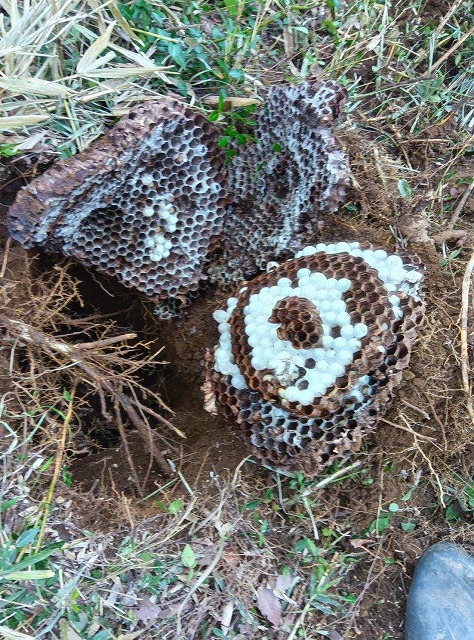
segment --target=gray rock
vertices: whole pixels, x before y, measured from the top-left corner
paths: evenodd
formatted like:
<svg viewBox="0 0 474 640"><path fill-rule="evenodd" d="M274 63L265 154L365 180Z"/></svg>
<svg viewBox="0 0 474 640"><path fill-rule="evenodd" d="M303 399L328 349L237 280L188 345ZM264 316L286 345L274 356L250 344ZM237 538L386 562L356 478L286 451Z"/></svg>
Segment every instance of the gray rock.
<svg viewBox="0 0 474 640"><path fill-rule="evenodd" d="M405 627L405 640L474 640L474 557L465 552L462 548L451 543L440 542L428 549L418 562L408 598Z"/></svg>

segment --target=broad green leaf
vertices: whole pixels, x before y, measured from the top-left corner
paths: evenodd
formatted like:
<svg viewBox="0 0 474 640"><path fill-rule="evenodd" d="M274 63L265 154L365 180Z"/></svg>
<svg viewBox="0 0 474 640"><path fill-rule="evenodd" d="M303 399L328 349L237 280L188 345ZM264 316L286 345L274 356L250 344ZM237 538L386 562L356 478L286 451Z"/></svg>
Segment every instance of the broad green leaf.
<svg viewBox="0 0 474 640"><path fill-rule="evenodd" d="M39 527L34 527L23 532L15 542L15 546L18 548L22 548L32 543L36 538L39 531Z"/></svg>
<svg viewBox="0 0 474 640"><path fill-rule="evenodd" d="M407 199L410 197L412 192L407 180L403 179L399 179L397 185L400 194L402 198Z"/></svg>
<svg viewBox="0 0 474 640"><path fill-rule="evenodd" d="M24 571L13 571L3 576L9 580L39 580L51 578L56 574L51 570L28 570Z"/></svg>
<svg viewBox="0 0 474 640"><path fill-rule="evenodd" d="M182 552L181 557L181 561L184 567L191 568L195 566L196 561L194 552L192 548L189 544L186 544Z"/></svg>
<svg viewBox="0 0 474 640"><path fill-rule="evenodd" d="M169 504L168 509L169 513L174 515L178 513L182 510L183 506L182 500L175 500Z"/></svg>
<svg viewBox="0 0 474 640"><path fill-rule="evenodd" d="M0 504L0 512L6 511L9 508L15 504L20 500L20 497L17 497Z"/></svg>

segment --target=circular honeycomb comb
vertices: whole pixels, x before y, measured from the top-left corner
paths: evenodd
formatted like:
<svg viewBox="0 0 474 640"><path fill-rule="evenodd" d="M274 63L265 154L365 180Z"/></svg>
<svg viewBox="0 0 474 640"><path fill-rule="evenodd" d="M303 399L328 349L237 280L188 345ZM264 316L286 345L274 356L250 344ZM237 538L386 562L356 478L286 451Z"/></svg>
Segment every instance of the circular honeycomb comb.
<svg viewBox="0 0 474 640"><path fill-rule="evenodd" d="M422 268L407 256L391 255L367 245L340 243L305 248L293 258L242 286L236 295L227 301L227 308L213 313L221 335L213 354L207 353L207 408L212 411L219 408L251 444L253 452L263 462L281 468L301 470L308 476L314 476L335 459L347 457L358 443L363 433L375 425L401 378L401 371L407 366L417 325L422 316L423 306L420 293Z"/></svg>

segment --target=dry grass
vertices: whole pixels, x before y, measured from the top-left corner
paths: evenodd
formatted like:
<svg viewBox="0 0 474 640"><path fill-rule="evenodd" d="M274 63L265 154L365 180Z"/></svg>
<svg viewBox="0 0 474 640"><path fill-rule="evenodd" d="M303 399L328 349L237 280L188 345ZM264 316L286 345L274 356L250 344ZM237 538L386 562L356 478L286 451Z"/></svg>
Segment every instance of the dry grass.
<svg viewBox="0 0 474 640"><path fill-rule="evenodd" d="M45 0L29 0L22 2L3 0L1 6L6 14L0 25L0 56L3 62L0 80L0 94L2 98L0 126L3 130L17 130L15 138L5 137L4 141L19 144L21 150L44 147L71 155L86 148L103 130L106 119L124 113L134 102L157 98L175 85L174 72L168 65L157 65L149 54L141 50L141 41L120 14L115 2L100 3L93 0L62 0L56 3Z"/></svg>

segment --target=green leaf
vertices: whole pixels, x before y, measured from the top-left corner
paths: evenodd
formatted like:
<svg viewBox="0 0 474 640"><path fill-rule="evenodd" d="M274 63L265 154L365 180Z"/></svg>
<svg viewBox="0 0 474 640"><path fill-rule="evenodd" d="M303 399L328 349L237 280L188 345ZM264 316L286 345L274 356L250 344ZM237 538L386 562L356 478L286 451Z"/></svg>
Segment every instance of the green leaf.
<svg viewBox="0 0 474 640"><path fill-rule="evenodd" d="M72 477L68 470L66 466L63 466L61 473L64 482L67 487L70 487L72 484Z"/></svg>
<svg viewBox="0 0 474 640"><path fill-rule="evenodd" d="M20 497L17 497L0 504L0 513L5 511L12 506L17 503L20 499Z"/></svg>
<svg viewBox="0 0 474 640"><path fill-rule="evenodd" d="M252 510L256 508L260 505L260 500L256 499L251 501L250 501L244 505L244 508L247 509Z"/></svg>
<svg viewBox="0 0 474 640"><path fill-rule="evenodd" d="M391 513L395 513L399 511L400 509L399 505L397 503L393 502L389 504L388 509Z"/></svg>
<svg viewBox="0 0 474 640"><path fill-rule="evenodd" d="M195 554L192 548L189 544L186 544L182 552L181 557L181 561L184 567L191 568L195 567L196 561Z"/></svg>
<svg viewBox="0 0 474 640"><path fill-rule="evenodd" d="M219 148L223 148L224 147L231 141L231 137L229 136L224 136L220 137L217 143L217 145Z"/></svg>
<svg viewBox="0 0 474 640"><path fill-rule="evenodd" d="M113 636L112 636L111 632L110 632L106 630L102 630L93 636L92 640L112 640Z"/></svg>
<svg viewBox="0 0 474 640"><path fill-rule="evenodd" d="M50 457L49 459L45 461L45 463L41 466L39 470L41 473L47 470L52 463L54 459L54 457Z"/></svg>
<svg viewBox="0 0 474 640"><path fill-rule="evenodd" d="M415 530L416 526L416 524L412 522L402 522L401 525L402 530L405 532L409 533Z"/></svg>
<svg viewBox="0 0 474 640"><path fill-rule="evenodd" d="M384 515L372 521L368 528L368 532L371 533L377 531L381 533L388 528L389 524L389 515Z"/></svg>
<svg viewBox="0 0 474 640"><path fill-rule="evenodd" d="M169 504L168 509L169 513L174 515L178 513L182 510L183 506L183 504L182 500L175 500Z"/></svg>
<svg viewBox="0 0 474 640"><path fill-rule="evenodd" d="M17 571L30 566L44 560L54 553L55 551L60 549L64 546L65 542L61 540L61 542L52 543L42 550L37 553L27 557L22 560L14 565L9 571ZM8 574L8 571L4 571L4 575Z"/></svg>
<svg viewBox="0 0 474 640"><path fill-rule="evenodd" d="M397 185L400 194L402 198L407 199L410 197L412 192L410 187L408 183L405 179L399 179Z"/></svg>
<svg viewBox="0 0 474 640"><path fill-rule="evenodd" d="M237 0L225 0L225 5L227 9L228 13L230 17L237 15Z"/></svg>
<svg viewBox="0 0 474 640"><path fill-rule="evenodd" d="M27 530L22 533L16 541L14 545L18 548L22 548L25 547L33 542L36 538L39 531L39 527L34 527Z"/></svg>
<svg viewBox="0 0 474 640"><path fill-rule="evenodd" d="M319 552L318 548L315 544L312 539L307 538L306 541L306 547L309 552L314 556L318 556Z"/></svg>
<svg viewBox="0 0 474 640"><path fill-rule="evenodd" d="M15 144L0 144L0 157L7 157L5 158L11 157L20 153L21 153L21 151L17 149L17 145Z"/></svg>
<svg viewBox="0 0 474 640"><path fill-rule="evenodd" d="M68 402L71 402L72 398L70 394L67 390L68 389L64 389L63 391L63 395L64 399Z"/></svg>
<svg viewBox="0 0 474 640"><path fill-rule="evenodd" d="M51 578L55 575L53 571L49 570L28 570L24 571L14 571L10 572L4 576L11 580L39 580Z"/></svg>
<svg viewBox="0 0 474 640"><path fill-rule="evenodd" d="M455 522L461 519L460 518L460 517L458 509L454 506L449 504L445 511L445 519L449 522Z"/></svg>

